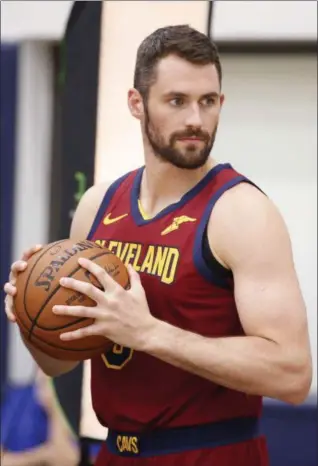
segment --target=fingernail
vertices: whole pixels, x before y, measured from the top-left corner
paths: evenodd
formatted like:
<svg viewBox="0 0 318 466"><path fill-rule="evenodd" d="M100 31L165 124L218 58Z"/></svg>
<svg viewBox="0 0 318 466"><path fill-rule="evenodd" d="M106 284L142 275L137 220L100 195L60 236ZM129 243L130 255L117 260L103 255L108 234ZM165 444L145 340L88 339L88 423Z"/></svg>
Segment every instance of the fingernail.
<svg viewBox="0 0 318 466"><path fill-rule="evenodd" d="M60 279L60 284L62 285L66 285L68 281L68 279L64 277Z"/></svg>

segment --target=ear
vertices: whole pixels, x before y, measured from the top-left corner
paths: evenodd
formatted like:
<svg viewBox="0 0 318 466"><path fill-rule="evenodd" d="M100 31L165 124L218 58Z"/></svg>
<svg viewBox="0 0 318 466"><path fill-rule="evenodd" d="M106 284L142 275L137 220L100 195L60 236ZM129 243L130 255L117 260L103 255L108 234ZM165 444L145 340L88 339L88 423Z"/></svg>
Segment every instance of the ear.
<svg viewBox="0 0 318 466"><path fill-rule="evenodd" d="M141 94L137 90L133 88L128 91L128 106L132 116L139 120L141 120L144 115L144 109L143 100Z"/></svg>
<svg viewBox="0 0 318 466"><path fill-rule="evenodd" d="M225 95L223 94L221 94L220 99L220 105L222 109L222 107L225 99Z"/></svg>

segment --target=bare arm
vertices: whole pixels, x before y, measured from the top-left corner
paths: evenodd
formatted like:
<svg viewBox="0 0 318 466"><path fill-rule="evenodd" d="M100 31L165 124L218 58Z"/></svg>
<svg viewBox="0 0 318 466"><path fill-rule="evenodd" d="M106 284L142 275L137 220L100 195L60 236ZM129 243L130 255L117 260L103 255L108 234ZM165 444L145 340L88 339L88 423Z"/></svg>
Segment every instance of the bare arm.
<svg viewBox="0 0 318 466"><path fill-rule="evenodd" d="M214 338L206 338L174 327L162 322L157 323L156 330L147 344L146 351L165 361L222 385L242 392L270 397L297 404L305 399L310 388L312 373L310 349L307 324L306 311L294 267L290 239L282 218L270 201L253 187L245 184L236 187L229 191L218 201L212 214L208 231L209 241L220 260L233 272L235 287L235 298L240 319L246 336L242 337Z"/></svg>
<svg viewBox="0 0 318 466"><path fill-rule="evenodd" d="M25 345L35 361L45 374L54 377L58 376L71 371L79 364L79 362L58 360L47 355L30 344L28 342L24 337L22 333L20 332L21 337Z"/></svg>
<svg viewBox="0 0 318 466"><path fill-rule="evenodd" d="M47 461L46 449L46 445L44 444L28 451L20 452L8 452L4 451L2 454L1 463L2 466L48 466Z"/></svg>

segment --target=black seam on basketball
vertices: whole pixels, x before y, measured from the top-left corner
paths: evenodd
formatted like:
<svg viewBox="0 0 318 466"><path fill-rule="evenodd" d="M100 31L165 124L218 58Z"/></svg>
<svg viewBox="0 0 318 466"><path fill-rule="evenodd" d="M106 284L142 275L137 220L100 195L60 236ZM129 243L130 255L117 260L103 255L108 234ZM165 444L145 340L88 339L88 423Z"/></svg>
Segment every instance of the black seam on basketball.
<svg viewBox="0 0 318 466"><path fill-rule="evenodd" d="M105 345L103 345L96 347L78 348L72 348L65 346L66 347L60 346L54 345L54 344L45 340L44 340L37 335L35 335L35 341L37 340L53 348L54 348L67 351L67 352L72 351L78 352L85 351L91 351L91 350L95 352L95 349L97 352L100 348L101 351L105 351L106 343L107 345L107 341L105 338Z"/></svg>
<svg viewBox="0 0 318 466"><path fill-rule="evenodd" d="M32 273L35 267L38 262L43 256L46 252L54 246L59 245L57 244L65 242L65 238L64 240L62 240L52 243L46 247L33 265L31 269L27 280L24 288L23 303L25 312L30 321L33 322L33 320L27 310L26 303L26 295L30 279L31 279Z"/></svg>
<svg viewBox="0 0 318 466"><path fill-rule="evenodd" d="M29 283L29 281L31 278L34 269L39 260L43 257L44 254L54 246L69 240L64 239L49 244L42 252L38 259L37 260L33 265L30 272L29 276L26 282L24 292L23 303L25 310L26 314L31 322L35 322L34 321L31 317L27 311L26 302L26 295ZM93 243L92 241L86 240L84 240L92 244L92 246L97 247L95 248L100 248L102 247L97 244ZM110 253L112 252L108 251L106 252Z"/></svg>
<svg viewBox="0 0 318 466"><path fill-rule="evenodd" d="M40 315L39 312L34 321L32 321L34 325L33 326L32 324L33 328L36 323L36 327L42 330L47 331L51 331L62 330L67 328L79 322L87 320L90 320L90 318L80 318L69 323L61 326L55 327L44 327L38 324L37 325L37 320ZM50 296L45 302L43 306L47 306L46 305L52 297L61 287L62 286L58 285L57 289L53 290L53 291ZM69 274L68 277L72 277L78 270L80 270L81 266L79 266ZM91 259L96 259L94 258L102 256L104 255L111 254L110 252L106 252L90 258ZM43 310L41 307L41 313Z"/></svg>
<svg viewBox="0 0 318 466"><path fill-rule="evenodd" d="M29 341L30 341L30 333L29 329L23 321L24 320L22 320L17 316L16 315L17 321L17 322L20 328L23 327L23 329L25 329L26 336Z"/></svg>
<svg viewBox="0 0 318 466"><path fill-rule="evenodd" d="M34 330L35 325L39 328L43 330L47 330L44 326L44 328L38 325L37 325L37 321L46 306L52 297L61 287L61 285L58 285L52 292L45 301L35 317L34 321L33 319L32 325L30 329L30 341L32 337L33 328ZM108 251L104 251L101 253L96 255L89 258L91 260L93 260L99 257L106 255L112 254L111 252L107 250ZM81 269L81 266L77 266L71 273L66 276L71 277L77 272L77 271ZM74 324L74 322L71 323L61 328L66 328ZM58 330L59 328L55 329ZM47 329L50 330L52 329Z"/></svg>
<svg viewBox="0 0 318 466"><path fill-rule="evenodd" d="M91 350L95 352L96 349L96 352L100 350L102 351L100 352L105 351L105 345L102 345L98 347L77 348L72 348L54 345L53 343L47 341L40 338L40 336L35 334L34 336L36 341L37 340L53 348L55 348L60 350L80 352L81 351L89 351ZM26 327L25 323L19 319L19 326L23 327L24 331L25 329L24 335L25 333L29 333L28 327ZM31 341L28 335L27 337L29 341Z"/></svg>
<svg viewBox="0 0 318 466"><path fill-rule="evenodd" d="M32 336L34 336L37 341L44 343L49 346L63 351L64 350L70 352L80 352L91 351L96 352L101 351L101 354L105 349L105 344L98 347L76 348L69 348L55 345L41 338L36 334ZM17 315L16 317L20 327L22 327L22 330L26 338L31 342L31 333L23 320ZM82 320L86 320L85 318L81 318L76 321L71 323L71 325L75 325L77 323ZM51 247L59 243L65 241L63 240L51 244ZM98 255L94 257L111 253L108 251L103 254ZM48 248L46 248L41 255L46 252ZM27 317L32 321L27 313ZM33 268L40 258L39 257Z"/></svg>
<svg viewBox="0 0 318 466"><path fill-rule="evenodd" d="M62 330L67 328L78 323L87 320L91 320L88 318L78 318L78 319L71 322L62 326L56 327L44 327L37 325L35 326L41 330L46 331L53 331Z"/></svg>

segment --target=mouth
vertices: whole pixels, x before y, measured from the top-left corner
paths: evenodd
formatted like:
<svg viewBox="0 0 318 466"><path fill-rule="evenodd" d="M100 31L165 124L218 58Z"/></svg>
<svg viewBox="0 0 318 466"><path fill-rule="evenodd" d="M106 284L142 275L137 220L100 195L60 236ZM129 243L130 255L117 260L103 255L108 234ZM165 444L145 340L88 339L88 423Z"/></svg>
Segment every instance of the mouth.
<svg viewBox="0 0 318 466"><path fill-rule="evenodd" d="M188 142L203 142L203 139L202 138L194 137L187 137L183 138L179 138L178 140Z"/></svg>

